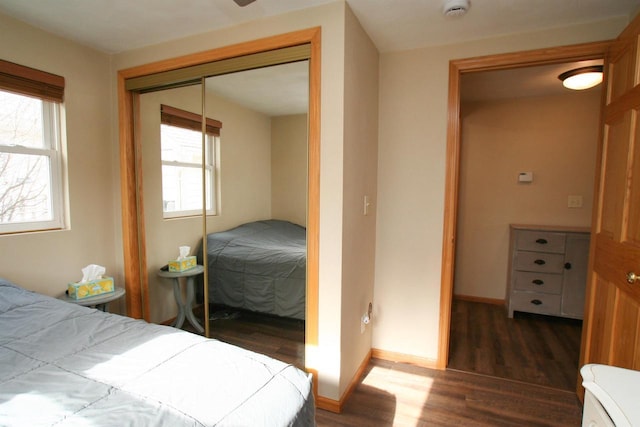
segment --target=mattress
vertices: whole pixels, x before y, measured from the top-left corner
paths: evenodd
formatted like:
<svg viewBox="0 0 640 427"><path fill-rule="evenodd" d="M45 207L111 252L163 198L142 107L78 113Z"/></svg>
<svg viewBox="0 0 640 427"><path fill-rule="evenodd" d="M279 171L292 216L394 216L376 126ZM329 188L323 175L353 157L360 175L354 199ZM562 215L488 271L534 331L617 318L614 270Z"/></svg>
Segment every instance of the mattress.
<svg viewBox="0 0 640 427"><path fill-rule="evenodd" d="M285 317L304 320L305 316L306 290L306 228L289 222L278 220L266 220L247 223L227 231L208 234L207 245L209 276L209 301L212 303Z"/></svg>
<svg viewBox="0 0 640 427"><path fill-rule="evenodd" d="M314 404L310 377L299 369L271 358L218 341L168 327L107 313L33 293L0 278L0 425L5 426L303 426L314 425Z"/></svg>

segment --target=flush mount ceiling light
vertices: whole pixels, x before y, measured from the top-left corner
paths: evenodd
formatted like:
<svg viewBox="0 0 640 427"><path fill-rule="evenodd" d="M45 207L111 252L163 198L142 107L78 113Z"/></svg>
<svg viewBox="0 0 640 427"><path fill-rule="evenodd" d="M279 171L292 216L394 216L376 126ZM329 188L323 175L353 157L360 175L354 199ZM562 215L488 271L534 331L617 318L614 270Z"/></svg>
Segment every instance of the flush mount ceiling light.
<svg viewBox="0 0 640 427"><path fill-rule="evenodd" d="M445 17L459 17L465 14L468 10L470 6L469 0L445 0L443 4L443 13Z"/></svg>
<svg viewBox="0 0 640 427"><path fill-rule="evenodd" d="M595 65L593 66L588 66L570 70L559 75L558 77L566 88L574 90L582 90L591 88L601 83L603 79L603 65Z"/></svg>

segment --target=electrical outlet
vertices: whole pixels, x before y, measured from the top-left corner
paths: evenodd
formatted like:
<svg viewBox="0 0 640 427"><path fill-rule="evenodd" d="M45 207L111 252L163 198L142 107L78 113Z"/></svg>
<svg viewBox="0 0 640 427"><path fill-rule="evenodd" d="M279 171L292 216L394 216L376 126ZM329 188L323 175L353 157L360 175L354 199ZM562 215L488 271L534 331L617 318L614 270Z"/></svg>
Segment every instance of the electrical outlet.
<svg viewBox="0 0 640 427"><path fill-rule="evenodd" d="M365 312L361 318L360 326L361 334L365 333L366 325L367 325L371 322L372 308L372 304L373 303L369 302L367 310L367 312Z"/></svg>

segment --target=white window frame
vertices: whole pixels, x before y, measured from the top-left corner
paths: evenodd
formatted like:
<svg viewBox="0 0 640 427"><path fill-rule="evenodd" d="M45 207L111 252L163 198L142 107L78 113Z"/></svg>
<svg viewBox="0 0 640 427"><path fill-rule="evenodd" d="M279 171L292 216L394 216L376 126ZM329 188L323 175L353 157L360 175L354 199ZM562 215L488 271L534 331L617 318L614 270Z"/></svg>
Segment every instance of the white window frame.
<svg viewBox="0 0 640 427"><path fill-rule="evenodd" d="M42 99L43 117L43 148L35 148L16 145L6 145L0 144L0 152L14 154L45 156L49 162L49 177L51 192L51 205L52 219L47 221L31 221L7 223L0 223L0 234L7 234L25 232L31 232L56 229L63 229L65 225L65 215L64 202L65 198L63 181L64 161L61 131L62 122L61 105L58 103ZM2 92L8 92L1 89Z"/></svg>
<svg viewBox="0 0 640 427"><path fill-rule="evenodd" d="M205 139L206 146L205 168L208 173L209 179L205 184L207 192L207 204L209 207L205 213L209 216L217 215L217 196L218 190L217 186L218 164L217 160L218 154L219 136L206 134ZM202 209L188 209L165 212L164 194L162 194L163 218L168 219L198 216L202 215ZM197 169L198 171L202 171L202 163L197 163L161 160L161 167L167 166L189 168ZM160 127L164 126L185 129L179 126L174 126L170 124L162 123ZM161 175L162 183L166 179L162 171ZM202 198L200 192L200 202ZM197 134L199 132L191 131Z"/></svg>

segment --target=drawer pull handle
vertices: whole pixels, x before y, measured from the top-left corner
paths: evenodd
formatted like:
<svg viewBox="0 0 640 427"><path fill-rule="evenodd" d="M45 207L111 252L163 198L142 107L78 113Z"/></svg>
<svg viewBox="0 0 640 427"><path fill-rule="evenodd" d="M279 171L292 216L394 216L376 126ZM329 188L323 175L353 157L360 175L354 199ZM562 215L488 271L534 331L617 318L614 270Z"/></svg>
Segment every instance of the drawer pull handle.
<svg viewBox="0 0 640 427"><path fill-rule="evenodd" d="M540 238L535 241L535 242L539 244L543 244L543 245L548 243L548 241L546 239Z"/></svg>
<svg viewBox="0 0 640 427"><path fill-rule="evenodd" d="M572 268L572 264L569 262L568 262L564 264L564 268L567 270L570 270Z"/></svg>
<svg viewBox="0 0 640 427"><path fill-rule="evenodd" d="M544 281L539 279L536 279L531 282L534 284L540 286L544 284Z"/></svg>
<svg viewBox="0 0 640 427"><path fill-rule="evenodd" d="M547 263L543 260L541 259L537 259L533 262L538 265L543 265Z"/></svg>
<svg viewBox="0 0 640 427"><path fill-rule="evenodd" d="M531 300L531 303L537 306L541 305L542 303L543 302L537 299L533 299L535 300Z"/></svg>

